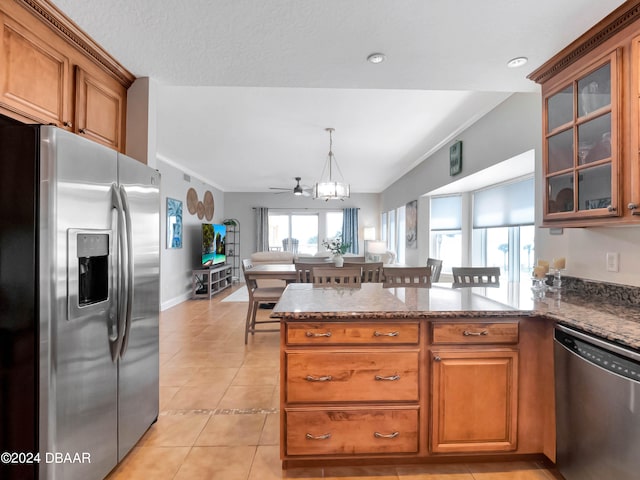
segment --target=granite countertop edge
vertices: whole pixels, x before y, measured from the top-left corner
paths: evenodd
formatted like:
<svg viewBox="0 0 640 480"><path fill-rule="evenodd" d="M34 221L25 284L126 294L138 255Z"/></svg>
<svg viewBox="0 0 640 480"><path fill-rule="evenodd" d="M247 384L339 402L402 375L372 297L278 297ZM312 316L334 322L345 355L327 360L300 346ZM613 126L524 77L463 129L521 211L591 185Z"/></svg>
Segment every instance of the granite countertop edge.
<svg viewBox="0 0 640 480"><path fill-rule="evenodd" d="M606 311L588 306L565 304L557 311L551 311L548 304L542 303L539 307L529 310L511 310L493 311L489 310L429 311L404 311L326 312L279 312L272 317L288 321L339 321L367 319L365 320L387 320L423 319L440 320L454 319L535 317L547 319L555 322L599 337L630 348L640 351L640 322L634 319L625 318L625 312L629 313L630 307L620 307L616 313ZM632 317L636 316L638 312L631 312Z"/></svg>

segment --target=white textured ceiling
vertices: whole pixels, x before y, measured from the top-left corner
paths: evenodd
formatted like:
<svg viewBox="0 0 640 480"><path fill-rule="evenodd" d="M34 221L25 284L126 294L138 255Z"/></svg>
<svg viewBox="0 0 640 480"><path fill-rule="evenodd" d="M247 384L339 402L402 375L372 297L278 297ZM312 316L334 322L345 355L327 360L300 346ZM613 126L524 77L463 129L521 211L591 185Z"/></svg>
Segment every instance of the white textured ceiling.
<svg viewBox="0 0 640 480"><path fill-rule="evenodd" d="M355 192L380 192L436 148L452 141L460 130L482 116L514 92L538 91L538 87L525 76L622 3L621 0L156 0L52 0L65 13L136 76L154 78L159 84L158 117L158 154L226 191L267 191L269 186L295 186L295 175L310 183L320 175L329 149L325 127L335 127L334 152L345 177ZM506 61L517 56L527 56L530 62L520 69L506 69ZM384 51L388 60L376 66L367 62L367 54Z"/></svg>

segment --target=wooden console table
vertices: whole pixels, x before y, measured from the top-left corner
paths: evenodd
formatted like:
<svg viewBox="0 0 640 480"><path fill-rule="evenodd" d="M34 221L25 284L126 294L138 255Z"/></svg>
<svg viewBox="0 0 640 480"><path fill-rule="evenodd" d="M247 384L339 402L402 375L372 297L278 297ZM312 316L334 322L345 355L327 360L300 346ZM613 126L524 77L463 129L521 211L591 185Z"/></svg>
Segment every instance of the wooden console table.
<svg viewBox="0 0 640 480"><path fill-rule="evenodd" d="M210 298L217 293L232 285L232 279L233 269L231 265L224 265L216 267L199 269L192 270L192 298Z"/></svg>

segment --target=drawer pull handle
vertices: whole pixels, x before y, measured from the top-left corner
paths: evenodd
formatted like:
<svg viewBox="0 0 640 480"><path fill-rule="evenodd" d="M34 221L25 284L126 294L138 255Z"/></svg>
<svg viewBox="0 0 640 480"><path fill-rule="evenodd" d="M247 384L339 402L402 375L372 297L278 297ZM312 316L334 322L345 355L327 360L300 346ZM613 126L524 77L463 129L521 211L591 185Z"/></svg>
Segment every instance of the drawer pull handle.
<svg viewBox="0 0 640 480"><path fill-rule="evenodd" d="M375 380L378 381L396 381L400 379L400 375L396 374L395 375L389 376L387 376L375 375Z"/></svg>
<svg viewBox="0 0 640 480"><path fill-rule="evenodd" d="M435 355L433 359L435 362L439 362L441 361L441 357L439 355Z"/></svg>
<svg viewBox="0 0 640 480"><path fill-rule="evenodd" d="M308 331L306 333L306 337L330 337L332 336L331 332L321 333L316 333Z"/></svg>
<svg viewBox="0 0 640 480"><path fill-rule="evenodd" d="M316 377L311 375L307 375L309 376L306 376L306 380L312 382L324 382L333 380L331 375Z"/></svg>
<svg viewBox="0 0 640 480"><path fill-rule="evenodd" d="M392 439L397 437L398 435L399 437L399 432L397 431L389 434L383 434L378 432L374 432L374 436L375 438L379 438Z"/></svg>
<svg viewBox="0 0 640 480"><path fill-rule="evenodd" d="M473 332L466 330L462 332L464 336L486 336L489 334L488 330L484 330L480 332Z"/></svg>
<svg viewBox="0 0 640 480"><path fill-rule="evenodd" d="M306 433L305 438L311 440L326 440L331 438L331 434L329 433L324 434L320 435L313 435L309 433Z"/></svg>
<svg viewBox="0 0 640 480"><path fill-rule="evenodd" d="M391 337L395 337L399 336L399 331L396 331L385 333L377 331L374 331L374 336L377 337L384 336Z"/></svg>

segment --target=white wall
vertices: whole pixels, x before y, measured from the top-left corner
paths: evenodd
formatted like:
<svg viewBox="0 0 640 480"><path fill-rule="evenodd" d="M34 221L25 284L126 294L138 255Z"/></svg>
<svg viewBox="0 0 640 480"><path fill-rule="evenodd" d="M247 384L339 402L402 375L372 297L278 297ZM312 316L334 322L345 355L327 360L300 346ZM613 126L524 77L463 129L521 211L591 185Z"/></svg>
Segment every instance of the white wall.
<svg viewBox="0 0 640 480"><path fill-rule="evenodd" d="M349 207L359 207L359 225L360 253L364 254L363 230L364 226L374 226L379 236L379 216L380 208L378 194L351 194L351 198L344 201L332 201L326 202L306 197L297 197L291 194L253 193L234 192L225 194L225 218L236 218L240 223L240 258L248 258L255 250L255 220L253 207L265 207L274 209L279 208L304 210L305 209L322 210L331 209L338 210Z"/></svg>
<svg viewBox="0 0 640 480"><path fill-rule="evenodd" d="M157 167L162 176L161 191L161 289L160 296L162 311L191 297L192 279L192 269L199 267L201 260L201 223L220 223L224 219L225 201L223 193L219 190L193 176L186 176L182 170L171 164L165 159L157 158ZM166 238L166 197L182 200L183 206L183 246L179 249L168 249ZM189 188L194 188L198 195L198 199L202 200L207 189L213 193L214 201L214 215L212 220L200 219L195 215L189 213L186 202L186 195Z"/></svg>
<svg viewBox="0 0 640 480"><path fill-rule="evenodd" d="M381 193L381 209L386 211L404 204L413 199L420 198L418 208L418 250L407 250L407 264L423 264L429 253L428 222L428 202L421 195L468 175L515 156L531 149L535 149L536 175L536 224L541 225L541 210L543 189L541 147L542 143L541 122L541 96L537 94L514 94L456 138L463 141L463 159L462 174L455 177L449 177L449 143ZM564 256L567 260L566 275L627 285L640 286L640 257L637 253L640 242L640 226L634 227L609 227L574 229L564 228L562 235L551 235L548 228L536 229L536 258L551 259L556 256ZM618 273L606 272L605 263L605 252L620 252L620 269Z"/></svg>

